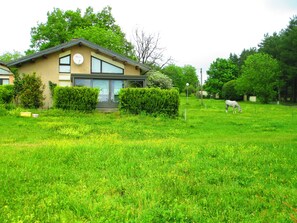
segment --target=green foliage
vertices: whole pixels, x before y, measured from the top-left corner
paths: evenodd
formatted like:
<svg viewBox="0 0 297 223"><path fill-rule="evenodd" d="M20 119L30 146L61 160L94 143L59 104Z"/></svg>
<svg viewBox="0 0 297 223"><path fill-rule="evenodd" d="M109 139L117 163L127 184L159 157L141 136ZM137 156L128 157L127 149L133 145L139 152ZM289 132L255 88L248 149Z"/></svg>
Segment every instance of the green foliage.
<svg viewBox="0 0 297 223"><path fill-rule="evenodd" d="M222 89L224 84L228 82L237 78L236 75L238 72L238 68L234 63L232 60L228 59L217 58L210 66L209 70L207 72L208 76L209 76L206 82L205 81L205 85L204 89L211 94L215 95L218 94L220 95L218 96L222 96Z"/></svg>
<svg viewBox="0 0 297 223"><path fill-rule="evenodd" d="M186 65L182 67L184 77L184 81L187 83L189 83L189 85L196 86L198 85L199 81L197 77L196 68L190 65Z"/></svg>
<svg viewBox="0 0 297 223"><path fill-rule="evenodd" d="M1 55L0 56L0 61L7 62L8 62L21 58L23 56L22 53L19 52L14 50L11 54L11 52L7 52Z"/></svg>
<svg viewBox="0 0 297 223"><path fill-rule="evenodd" d="M222 91L222 97L227 100L241 100L243 99L243 95L242 94L238 94L237 92L236 85L236 80L232 80L224 84Z"/></svg>
<svg viewBox="0 0 297 223"><path fill-rule="evenodd" d="M291 98L293 102L297 102L297 72L296 74L297 66L297 45L296 41L297 35L297 16L295 15L290 21L287 27L283 29L278 33L274 32L271 36L267 34L264 36L264 40L259 44L259 52L270 54L273 58L278 60L280 64L281 68L281 81L284 83L283 88L281 91L284 98Z"/></svg>
<svg viewBox="0 0 297 223"><path fill-rule="evenodd" d="M18 89L14 92L18 91L18 98L20 101L20 105L25 108L37 108L42 107L44 98L43 95L44 86L40 77L35 74L37 73L32 73L34 74L24 74L19 78L22 80L17 80L18 84L15 87Z"/></svg>
<svg viewBox="0 0 297 223"><path fill-rule="evenodd" d="M164 74L172 79L173 86L179 89L179 92L183 92L187 83L188 83L193 86L197 86L197 85L199 82L196 74L196 70L193 66L189 65L185 65L184 67L180 67L173 64L171 64L162 69L162 73L164 73Z"/></svg>
<svg viewBox="0 0 297 223"><path fill-rule="evenodd" d="M158 71L154 72L150 72L147 79L147 86L151 88L158 88L156 87L163 89L169 89L173 87L172 82L172 80L167 76Z"/></svg>
<svg viewBox="0 0 297 223"><path fill-rule="evenodd" d="M120 110L126 112L134 114L139 114L144 113L154 115L164 115L172 117L178 117L179 101L179 96L178 92L174 89L168 90L164 90L157 88L126 88L121 90L119 96L120 105Z"/></svg>
<svg viewBox="0 0 297 223"><path fill-rule="evenodd" d="M105 7L101 12L95 13L92 7L88 7L83 16L80 9L74 11L70 10L64 11L56 7L52 12L47 12L47 21L44 23L40 23L31 29L31 49L28 53L34 52L46 49L69 41L74 38L83 38L114 51L129 57L133 58L133 48L131 43L126 40L125 35L121 30L121 28L116 24L111 12L111 7Z"/></svg>
<svg viewBox="0 0 297 223"><path fill-rule="evenodd" d="M98 103L98 98L99 90L95 88L81 87L55 87L54 92L54 107L66 110L70 110L87 111L87 112L95 110Z"/></svg>
<svg viewBox="0 0 297 223"><path fill-rule="evenodd" d="M57 85L58 84L51 82L53 81L49 81L49 87L51 94L52 98L54 94L54 90Z"/></svg>
<svg viewBox="0 0 297 223"><path fill-rule="evenodd" d="M242 75L237 81L237 89L241 92L247 94L251 94L256 95L259 100L263 103L268 103L276 98L277 91L279 87L280 79L279 81L280 69L279 64L277 60L273 59L270 55L261 53L256 54L252 55L247 58L244 65L242 69Z"/></svg>
<svg viewBox="0 0 297 223"><path fill-rule="evenodd" d="M196 93L197 89L194 87L196 86L190 85L187 87L187 85L184 89L185 94L187 95L188 93L188 97L189 96Z"/></svg>
<svg viewBox="0 0 297 223"><path fill-rule="evenodd" d="M11 103L13 99L13 95L14 91L13 89L13 85L0 85L0 104L7 104Z"/></svg>

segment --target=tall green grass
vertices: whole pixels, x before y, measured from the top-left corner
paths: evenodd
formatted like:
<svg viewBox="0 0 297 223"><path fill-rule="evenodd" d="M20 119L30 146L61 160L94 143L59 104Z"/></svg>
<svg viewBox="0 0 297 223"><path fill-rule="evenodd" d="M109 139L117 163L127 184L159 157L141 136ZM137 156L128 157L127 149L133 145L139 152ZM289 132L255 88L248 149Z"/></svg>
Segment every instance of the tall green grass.
<svg viewBox="0 0 297 223"><path fill-rule="evenodd" d="M279 105L264 105L242 102L243 113L226 113L223 100L205 100L203 105L194 97L187 98L181 97L180 115L176 120L163 117L135 116L117 113L107 114L97 112L92 114L55 110L37 110L40 118L23 118L18 116L18 111L8 111L0 117L0 222L294 222L297 218L297 133L297 108Z"/></svg>

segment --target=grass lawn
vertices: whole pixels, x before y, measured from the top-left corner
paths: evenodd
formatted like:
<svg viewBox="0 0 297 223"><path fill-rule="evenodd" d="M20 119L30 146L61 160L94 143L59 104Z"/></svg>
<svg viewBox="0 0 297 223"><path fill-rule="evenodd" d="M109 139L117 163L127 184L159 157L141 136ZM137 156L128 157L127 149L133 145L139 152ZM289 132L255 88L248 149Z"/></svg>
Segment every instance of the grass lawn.
<svg viewBox="0 0 297 223"><path fill-rule="evenodd" d="M189 97L187 104L185 97L181 97L180 117L176 120L162 117L135 116L117 113L107 114L100 113L86 114L53 110L40 110L38 118L26 118L18 116L20 110L7 113L0 109L0 222L297 222L297 107L277 105L264 105L241 102L243 113L225 113L224 102L220 100L204 100L204 106L194 97Z"/></svg>

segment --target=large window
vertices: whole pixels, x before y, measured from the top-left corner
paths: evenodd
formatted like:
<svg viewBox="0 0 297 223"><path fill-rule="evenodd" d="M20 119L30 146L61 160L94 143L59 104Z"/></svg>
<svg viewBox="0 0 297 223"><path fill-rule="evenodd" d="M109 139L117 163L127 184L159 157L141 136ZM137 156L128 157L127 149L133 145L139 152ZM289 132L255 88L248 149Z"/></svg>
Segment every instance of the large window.
<svg viewBox="0 0 297 223"><path fill-rule="evenodd" d="M0 74L6 75L11 73L7 70L0 68Z"/></svg>
<svg viewBox="0 0 297 223"><path fill-rule="evenodd" d="M59 58L59 72L62 73L70 73L71 69L70 68L71 58L70 60L70 55L69 55Z"/></svg>
<svg viewBox="0 0 297 223"><path fill-rule="evenodd" d="M121 68L106 62L94 57L92 57L91 71L93 73L106 73L119 74L123 74L124 72L125 71Z"/></svg>

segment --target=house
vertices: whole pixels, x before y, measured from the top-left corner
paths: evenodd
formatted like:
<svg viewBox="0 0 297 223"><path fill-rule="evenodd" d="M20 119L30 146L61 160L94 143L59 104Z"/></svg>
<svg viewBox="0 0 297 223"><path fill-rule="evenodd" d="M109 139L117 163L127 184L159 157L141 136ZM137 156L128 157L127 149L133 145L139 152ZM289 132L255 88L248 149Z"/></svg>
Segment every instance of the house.
<svg viewBox="0 0 297 223"><path fill-rule="evenodd" d="M74 39L69 42L20 58L7 64L8 67L13 67L17 68L20 74L24 73L29 74L35 73L40 76L45 86L44 94L45 98L45 107L52 107L52 100L49 85L50 82L61 86L85 86L100 89L98 108L111 107L116 107L118 100L118 94L121 88L132 86L144 87L146 83L146 78L145 73L150 69L142 64L141 64L126 57L111 51L93 43L83 39Z"/></svg>
<svg viewBox="0 0 297 223"><path fill-rule="evenodd" d="M6 63L5 63L1 61L0 62L0 85L12 84L13 82L13 75L9 68L7 67Z"/></svg>

